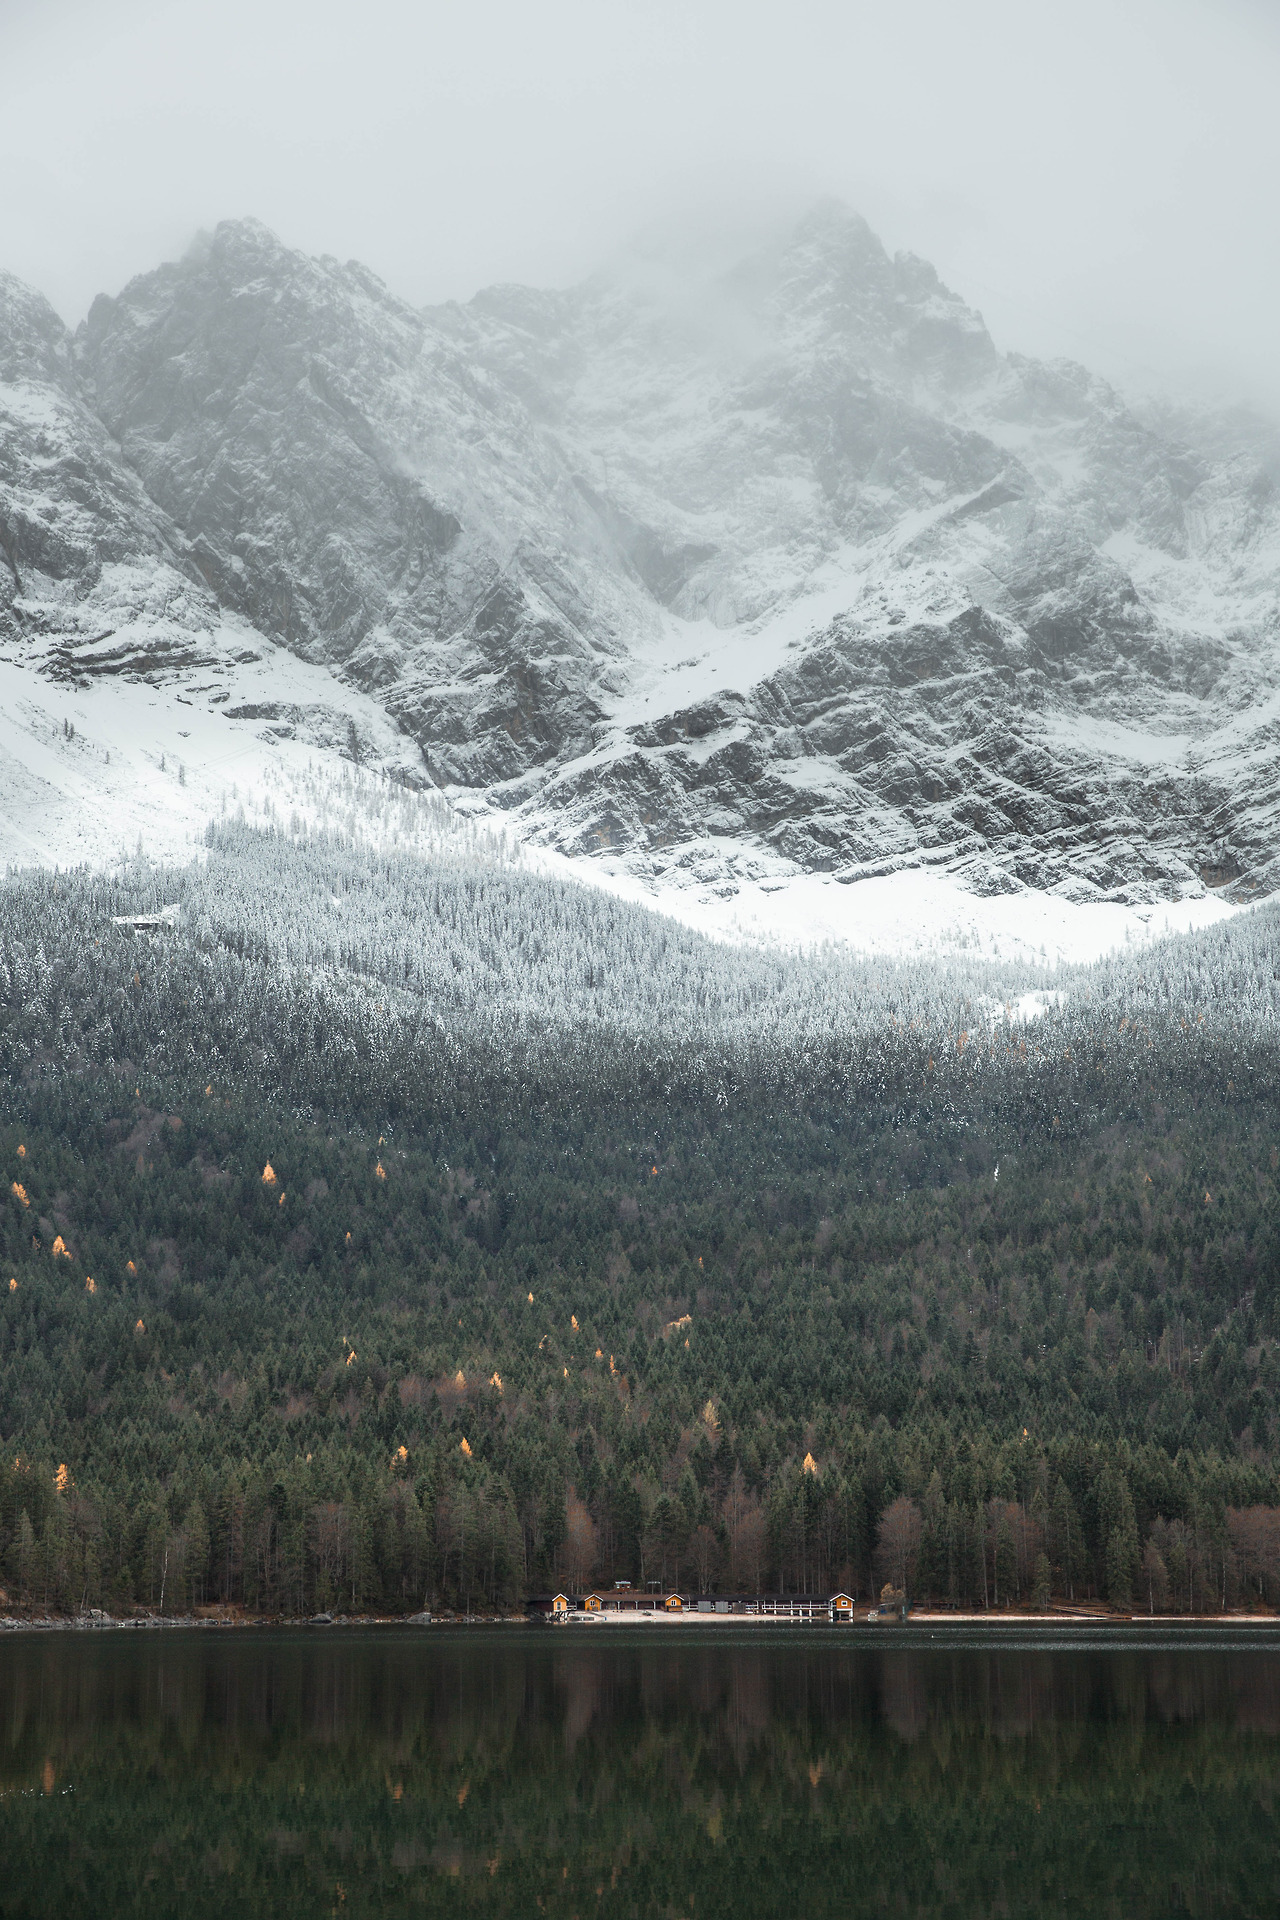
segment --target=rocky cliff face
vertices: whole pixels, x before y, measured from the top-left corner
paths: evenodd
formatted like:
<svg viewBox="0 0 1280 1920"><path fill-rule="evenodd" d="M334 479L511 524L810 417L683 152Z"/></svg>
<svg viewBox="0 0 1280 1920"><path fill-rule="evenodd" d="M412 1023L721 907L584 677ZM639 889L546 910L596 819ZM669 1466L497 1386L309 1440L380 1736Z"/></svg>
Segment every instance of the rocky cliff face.
<svg viewBox="0 0 1280 1920"><path fill-rule="evenodd" d="M998 354L980 318L913 257L890 259L861 220L831 206L696 296L658 275L594 281L563 294L497 287L461 307L414 312L357 265L301 257L254 223L225 224L182 259L97 302L74 342L35 295L0 281L0 628L17 647L45 647L50 671L162 673L171 654L218 656L219 696L234 701L234 647L262 638L332 672L333 700L370 695L399 733L363 746L565 852L619 861L649 880L716 887L817 869L848 881L913 864L954 869L978 890L1055 889L1077 899L1151 900L1215 889L1252 899L1280 884L1280 519L1268 443L1225 425L1143 420L1083 369Z"/></svg>
<svg viewBox="0 0 1280 1920"><path fill-rule="evenodd" d="M74 364L72 344L48 303L8 276L0 273L0 630L61 666L82 647L91 647L121 618L132 624L156 612L169 622L156 644L173 648L189 624L190 596L175 543L180 541L85 400Z"/></svg>

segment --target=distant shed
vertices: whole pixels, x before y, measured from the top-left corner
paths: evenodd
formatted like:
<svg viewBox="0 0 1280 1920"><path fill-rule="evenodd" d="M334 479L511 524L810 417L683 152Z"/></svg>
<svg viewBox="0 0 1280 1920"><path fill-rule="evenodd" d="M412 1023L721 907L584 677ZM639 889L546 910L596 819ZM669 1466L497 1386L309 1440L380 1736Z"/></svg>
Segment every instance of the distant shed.
<svg viewBox="0 0 1280 1920"><path fill-rule="evenodd" d="M163 907L154 913L113 916L111 923L117 929L132 932L176 931L180 920L180 907L176 904Z"/></svg>

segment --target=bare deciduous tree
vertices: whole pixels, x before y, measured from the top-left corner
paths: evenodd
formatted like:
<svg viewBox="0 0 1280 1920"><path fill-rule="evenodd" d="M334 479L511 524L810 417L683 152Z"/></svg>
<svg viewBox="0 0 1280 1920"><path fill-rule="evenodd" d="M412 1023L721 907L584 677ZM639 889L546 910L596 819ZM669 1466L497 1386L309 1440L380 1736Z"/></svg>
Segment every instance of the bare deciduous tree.
<svg viewBox="0 0 1280 1920"><path fill-rule="evenodd" d="M571 1487L566 1499L566 1533L563 1552L566 1579L573 1591L582 1591L589 1584L597 1559L597 1531L588 1509Z"/></svg>
<svg viewBox="0 0 1280 1920"><path fill-rule="evenodd" d="M689 1544L689 1553L694 1565L700 1593L705 1594L711 1591L713 1575L719 1559L719 1543L713 1530L703 1523L694 1531Z"/></svg>
<svg viewBox="0 0 1280 1920"><path fill-rule="evenodd" d="M902 1495L892 1503L882 1516L877 1533L876 1564L877 1577L904 1591L908 1591L914 1579L915 1568L921 1540L922 1522L920 1510L914 1499Z"/></svg>

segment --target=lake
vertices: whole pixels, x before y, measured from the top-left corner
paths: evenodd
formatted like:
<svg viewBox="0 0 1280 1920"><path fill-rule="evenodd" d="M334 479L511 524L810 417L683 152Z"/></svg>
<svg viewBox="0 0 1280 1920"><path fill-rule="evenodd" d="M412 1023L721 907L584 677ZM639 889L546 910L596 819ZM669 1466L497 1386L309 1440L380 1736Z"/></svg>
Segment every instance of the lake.
<svg viewBox="0 0 1280 1920"><path fill-rule="evenodd" d="M711 1917L866 1915L1265 1915L1280 1907L1280 1637L1252 1629L1061 1630L1051 1638L1003 1629L709 1629L471 1628L11 1633L0 1640L1 1915L72 1916L457 1915Z"/></svg>

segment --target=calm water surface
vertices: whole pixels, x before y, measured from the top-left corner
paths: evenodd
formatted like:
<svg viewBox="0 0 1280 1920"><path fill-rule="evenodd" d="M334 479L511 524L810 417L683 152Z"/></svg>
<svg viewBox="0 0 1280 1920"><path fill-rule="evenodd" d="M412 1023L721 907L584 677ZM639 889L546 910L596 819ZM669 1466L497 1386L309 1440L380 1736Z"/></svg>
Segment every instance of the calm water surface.
<svg viewBox="0 0 1280 1920"><path fill-rule="evenodd" d="M461 1629L7 1636L0 1644L0 1914L66 1916L468 1915L705 1917L867 1915L1274 1915L1280 1912L1280 1652L1255 1632L1113 1630L1045 1640L987 1630L652 1630Z"/></svg>

